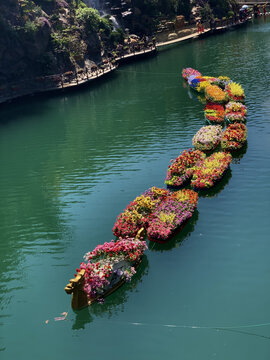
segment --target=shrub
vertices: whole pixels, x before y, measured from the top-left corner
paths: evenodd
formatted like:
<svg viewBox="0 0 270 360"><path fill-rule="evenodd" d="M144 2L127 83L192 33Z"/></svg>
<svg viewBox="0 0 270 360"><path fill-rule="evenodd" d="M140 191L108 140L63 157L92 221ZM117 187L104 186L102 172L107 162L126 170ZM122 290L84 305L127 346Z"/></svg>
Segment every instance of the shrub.
<svg viewBox="0 0 270 360"><path fill-rule="evenodd" d="M98 31L101 19L101 18L97 10L92 8L84 7L79 7L76 11L75 15L78 22L82 24L88 32Z"/></svg>

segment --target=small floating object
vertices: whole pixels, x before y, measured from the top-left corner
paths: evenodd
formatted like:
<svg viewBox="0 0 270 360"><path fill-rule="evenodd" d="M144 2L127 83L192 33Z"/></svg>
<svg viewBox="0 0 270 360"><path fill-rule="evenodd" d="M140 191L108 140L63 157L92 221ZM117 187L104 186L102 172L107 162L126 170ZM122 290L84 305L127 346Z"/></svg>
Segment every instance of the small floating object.
<svg viewBox="0 0 270 360"><path fill-rule="evenodd" d="M153 217L147 229L147 235L149 240L161 243L166 242L178 231L182 229L186 222L192 217L193 213L196 208L198 200L198 194L192 190L185 189L175 192L165 201L161 203L153 214Z"/></svg>
<svg viewBox="0 0 270 360"><path fill-rule="evenodd" d="M247 111L246 106L240 102L236 102L230 101L227 105L226 103L225 112L225 118L229 123L240 122L244 122L246 121L246 117Z"/></svg>
<svg viewBox="0 0 270 360"><path fill-rule="evenodd" d="M106 242L102 245L98 245L93 251L84 255L85 262L81 263L75 278L70 280L69 284L64 288L68 294L72 294L72 309L77 310L90 305L97 301L104 302L104 298L109 295L126 282L130 281L141 261L144 252L147 248L146 242L139 239L140 233L137 238L130 238L120 239L116 241Z"/></svg>
<svg viewBox="0 0 270 360"><path fill-rule="evenodd" d="M186 183L187 181L191 179L194 169L192 168L207 156L202 152L203 151L190 149L191 150L184 150L183 153L178 156L169 166L167 171L167 175L165 180L165 184L169 187L179 187Z"/></svg>
<svg viewBox="0 0 270 360"><path fill-rule="evenodd" d="M224 152L216 152L201 162L196 168L193 175L191 182L191 186L195 189L208 189L214 186L223 176L225 172L229 167L232 157L230 153Z"/></svg>
<svg viewBox="0 0 270 360"><path fill-rule="evenodd" d="M206 151L210 151L215 149L220 142L222 137L222 127L219 125L208 125L210 126L205 126L200 129L199 130L195 135L192 140L192 142L195 148L199 150Z"/></svg>
<svg viewBox="0 0 270 360"><path fill-rule="evenodd" d="M222 137L221 145L222 149L230 151L237 150L243 147L247 139L247 130L246 126L242 123L233 123L235 124L230 124L225 131Z"/></svg>
<svg viewBox="0 0 270 360"><path fill-rule="evenodd" d="M226 92L222 90L219 86L215 85L210 85L205 88L205 94L206 100L212 103L224 104L224 103L228 102L228 96Z"/></svg>
<svg viewBox="0 0 270 360"><path fill-rule="evenodd" d="M182 75L185 80L189 80L187 79L192 75L197 76L201 76L201 73L198 71L190 67L188 68L184 68L182 71Z"/></svg>
<svg viewBox="0 0 270 360"><path fill-rule="evenodd" d="M212 124L220 124L224 122L225 118L225 113L224 106L220 104L208 103L207 103L205 107L204 112L206 120L210 122Z"/></svg>
<svg viewBox="0 0 270 360"><path fill-rule="evenodd" d="M241 85L235 82L230 82L225 88L225 90L227 94L230 101L243 102L245 101L245 96L244 91Z"/></svg>

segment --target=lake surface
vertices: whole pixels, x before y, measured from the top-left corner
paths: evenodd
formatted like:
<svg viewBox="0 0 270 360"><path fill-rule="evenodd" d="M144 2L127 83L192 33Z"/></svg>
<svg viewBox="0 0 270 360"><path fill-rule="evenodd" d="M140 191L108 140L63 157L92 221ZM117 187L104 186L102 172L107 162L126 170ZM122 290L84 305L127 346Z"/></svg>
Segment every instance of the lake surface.
<svg viewBox="0 0 270 360"><path fill-rule="evenodd" d="M31 99L0 108L0 229L1 233L0 252L0 307L0 359L73 359L77 358L131 360L143 359L228 360L268 360L270 356L270 245L269 228L270 206L270 36L270 21L261 18L238 30L164 49L157 57L123 67L106 79L89 88L53 97ZM185 85L180 75L182 67L194 67L206 75L225 75L242 84L245 90L248 113L248 145L245 153L233 160L231 171L216 190L199 199L198 211L185 229L165 246L151 244L140 269L132 281L107 298L104 305L98 304L75 313L70 306L71 297L63 291L82 259L83 255L97 245L113 238L111 230L117 216L131 200L153 185L162 187L170 160L192 145L192 137L204 123L202 102ZM69 312L65 321L54 321L63 312Z"/></svg>

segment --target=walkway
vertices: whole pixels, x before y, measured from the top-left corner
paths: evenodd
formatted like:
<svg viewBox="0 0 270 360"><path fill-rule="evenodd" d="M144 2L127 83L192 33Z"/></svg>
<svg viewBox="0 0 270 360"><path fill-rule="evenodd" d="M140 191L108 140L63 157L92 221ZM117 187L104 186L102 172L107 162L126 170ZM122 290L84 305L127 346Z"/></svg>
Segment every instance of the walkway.
<svg viewBox="0 0 270 360"><path fill-rule="evenodd" d="M157 43L156 46L158 48L169 45L178 43L191 39L199 38L204 36L205 34L209 34L212 32L210 31L217 32L222 31L241 25L239 26L246 24L246 23L249 19L246 20L241 22L240 21L235 23L233 23L228 25L218 26L214 29L206 28L204 32L199 34L198 32L182 37L177 38L175 39Z"/></svg>
<svg viewBox="0 0 270 360"><path fill-rule="evenodd" d="M136 51L126 54L125 55L116 57L115 60L116 62L123 63L131 59L142 57L146 55L148 56L149 55L156 53L156 45L155 47L154 45L149 48L145 48L142 50Z"/></svg>
<svg viewBox="0 0 270 360"><path fill-rule="evenodd" d="M118 65L113 65L111 64L103 69L98 69L95 71L89 73L87 72L81 74L77 74L77 77L70 80L65 79L63 74L50 76L39 79L39 84L37 79L32 79L27 87L24 81L22 84L19 83L11 85L6 88L0 88L0 99L0 103L8 102L17 98L23 97L29 95L42 94L40 93L59 91L81 86L86 84L108 74L117 69ZM56 84L52 85L54 81ZM3 94L1 94L2 90Z"/></svg>

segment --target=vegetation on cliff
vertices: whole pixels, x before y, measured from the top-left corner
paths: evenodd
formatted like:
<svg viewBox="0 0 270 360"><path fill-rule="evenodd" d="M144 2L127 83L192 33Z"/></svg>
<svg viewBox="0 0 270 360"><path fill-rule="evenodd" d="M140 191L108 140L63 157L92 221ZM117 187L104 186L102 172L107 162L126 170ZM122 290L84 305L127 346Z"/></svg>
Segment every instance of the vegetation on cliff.
<svg viewBox="0 0 270 360"><path fill-rule="evenodd" d="M0 3L0 30L2 34L0 41L0 80L5 81L12 80L16 77L31 77L42 74L51 74L70 70L77 66L82 67L92 62L100 62L105 50L113 47L115 43L123 41L123 32L119 29L115 31L112 23L108 17L101 18L97 10L87 7L82 1L64 0L10 0Z"/></svg>
<svg viewBox="0 0 270 360"><path fill-rule="evenodd" d="M6 82L33 78L36 76L61 73L79 68L90 67L94 62L99 64L108 52L113 52L118 43L124 43L124 31L120 28L115 29L109 16L101 16L97 10L89 7L81 0L7 0L0 2L0 30L2 35L0 39L0 82ZM123 28L128 27L130 31L140 35L153 33L162 19L173 19L177 15L184 15L187 22L193 16L192 9L197 9L203 20L208 20L212 18L219 18L231 16L237 7L235 0L127 0L131 9L128 23L122 23ZM117 0L110 0L111 5Z"/></svg>

